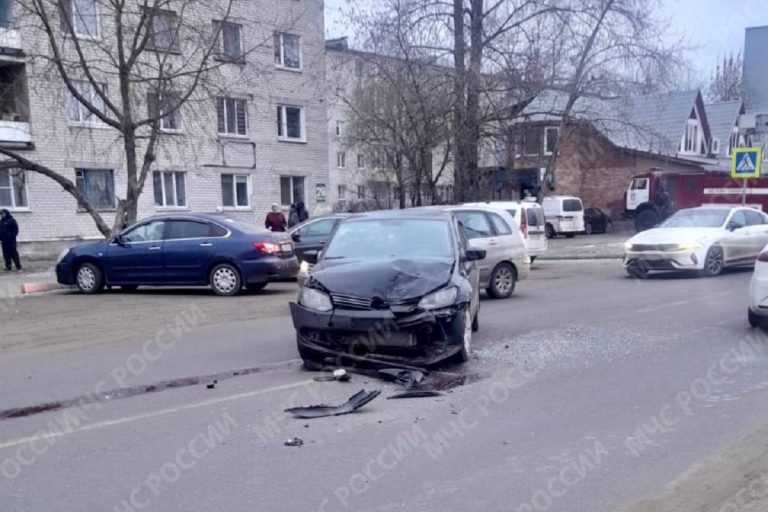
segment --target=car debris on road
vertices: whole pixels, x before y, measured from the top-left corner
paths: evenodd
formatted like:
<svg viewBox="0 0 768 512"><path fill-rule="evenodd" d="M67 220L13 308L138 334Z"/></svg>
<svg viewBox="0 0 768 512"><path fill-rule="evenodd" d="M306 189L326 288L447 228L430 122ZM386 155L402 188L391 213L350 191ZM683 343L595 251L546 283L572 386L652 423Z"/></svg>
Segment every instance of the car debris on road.
<svg viewBox="0 0 768 512"><path fill-rule="evenodd" d="M324 404L302 407L289 408L284 411L296 418L300 418L309 419L330 416L336 416L350 413L360 408L375 399L381 393L380 389L369 392L363 389L351 397L346 403L336 406L326 405Z"/></svg>

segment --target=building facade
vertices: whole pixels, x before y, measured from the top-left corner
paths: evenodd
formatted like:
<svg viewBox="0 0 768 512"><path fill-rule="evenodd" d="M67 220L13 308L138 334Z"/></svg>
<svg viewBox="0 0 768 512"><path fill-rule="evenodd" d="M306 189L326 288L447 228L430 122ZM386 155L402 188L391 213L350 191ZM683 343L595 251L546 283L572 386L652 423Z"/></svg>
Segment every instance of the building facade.
<svg viewBox="0 0 768 512"><path fill-rule="evenodd" d="M152 164L139 203L139 217L171 211L222 212L261 226L273 202L287 210L291 203L305 202L311 214L325 211L328 206L328 153L323 6L322 0L234 2L216 44L218 53L232 58L223 63L217 58L215 83L207 83L173 114L162 119L156 159ZM50 48L42 32L20 13L14 13L8 26L0 28L0 85L3 89L0 125L0 147L12 149L28 160L42 164L70 180L111 226L116 203L126 192L125 158L120 132L99 121L69 91L58 72L50 66ZM38 243L101 237L90 215L78 208L76 200L52 179L33 171L20 171L7 163L0 173L0 207L11 209L21 226L20 242ZM70 10L54 11L59 18L76 11L74 29L94 73L100 73L95 59L115 45L113 21L95 0L66 0ZM188 17L203 30L218 24L215 5L191 2L178 12L163 12L171 21ZM101 79L108 99L119 100L119 86L113 73L105 72ZM175 51L168 51L168 59L184 59L186 39L181 34ZM157 108L150 94L136 100L135 109ZM97 101L89 81L76 83L82 94ZM149 64L154 54L166 56L157 51L147 52Z"/></svg>

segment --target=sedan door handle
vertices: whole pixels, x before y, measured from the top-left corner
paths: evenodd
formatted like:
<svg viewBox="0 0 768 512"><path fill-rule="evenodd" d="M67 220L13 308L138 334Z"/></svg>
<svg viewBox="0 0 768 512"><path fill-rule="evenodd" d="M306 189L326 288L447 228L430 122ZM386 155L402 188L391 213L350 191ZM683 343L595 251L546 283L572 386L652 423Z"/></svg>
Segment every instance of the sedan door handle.
<svg viewBox="0 0 768 512"><path fill-rule="evenodd" d="M204 242L205 243L200 243L200 247L212 247L213 245L212 243L208 243Z"/></svg>
<svg viewBox="0 0 768 512"><path fill-rule="evenodd" d="M147 249L150 251L157 251L161 250L161 247L159 246L152 246Z"/></svg>
<svg viewBox="0 0 768 512"><path fill-rule="evenodd" d="M490 240L488 243L488 245L492 245L493 246L498 245L498 242L495 240Z"/></svg>

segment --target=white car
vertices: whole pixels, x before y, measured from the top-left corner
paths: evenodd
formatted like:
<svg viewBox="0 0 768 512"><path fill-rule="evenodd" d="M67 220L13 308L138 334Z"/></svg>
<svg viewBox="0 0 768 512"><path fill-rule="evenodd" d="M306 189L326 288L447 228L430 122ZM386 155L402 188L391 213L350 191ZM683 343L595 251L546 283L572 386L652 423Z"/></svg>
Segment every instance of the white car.
<svg viewBox="0 0 768 512"><path fill-rule="evenodd" d="M493 201L473 203L464 203L464 206L480 206L497 208L508 212L513 218L516 226L520 232L532 263L537 256L544 254L547 250L548 242L545 232L545 217L543 208L538 203L531 201L525 200L523 201Z"/></svg>
<svg viewBox="0 0 768 512"><path fill-rule="evenodd" d="M749 293L748 319L751 327L759 327L768 325L768 246L760 254L757 259L752 277L750 282Z"/></svg>
<svg viewBox="0 0 768 512"><path fill-rule="evenodd" d="M552 238L561 234L569 238L585 231L584 211L582 202L580 198L572 196L548 196L543 198L542 203L546 219L546 233L548 238Z"/></svg>
<svg viewBox="0 0 768 512"><path fill-rule="evenodd" d="M708 276L718 276L725 267L754 265L757 258L768 241L768 215L750 207L716 206L704 206L679 210L658 227L639 233L625 243L624 267L632 277L644 278L650 270L697 270Z"/></svg>

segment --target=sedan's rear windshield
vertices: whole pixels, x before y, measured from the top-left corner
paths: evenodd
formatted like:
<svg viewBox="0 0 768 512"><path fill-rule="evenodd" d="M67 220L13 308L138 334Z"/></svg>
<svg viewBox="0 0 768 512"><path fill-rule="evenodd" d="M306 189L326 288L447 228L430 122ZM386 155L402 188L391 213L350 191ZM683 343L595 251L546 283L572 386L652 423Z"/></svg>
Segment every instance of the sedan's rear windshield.
<svg viewBox="0 0 768 512"><path fill-rule="evenodd" d="M563 199L563 212L578 212L582 210L582 202L578 199Z"/></svg>
<svg viewBox="0 0 768 512"><path fill-rule="evenodd" d="M722 227L729 213L728 209L718 210L683 210L679 211L662 223L660 227L667 228L707 227Z"/></svg>
<svg viewBox="0 0 768 512"><path fill-rule="evenodd" d="M453 253L449 222L443 220L421 219L373 219L341 222L323 254L324 259L351 258L358 259L383 258L413 258L426 257L453 258Z"/></svg>

